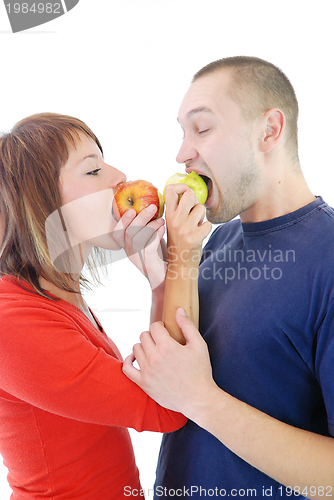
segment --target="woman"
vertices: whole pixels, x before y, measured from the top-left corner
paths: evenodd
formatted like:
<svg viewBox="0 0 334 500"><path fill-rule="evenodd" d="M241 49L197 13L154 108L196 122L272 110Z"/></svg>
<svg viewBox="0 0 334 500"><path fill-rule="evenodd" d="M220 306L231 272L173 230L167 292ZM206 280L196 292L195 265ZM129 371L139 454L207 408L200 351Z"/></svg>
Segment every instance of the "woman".
<svg viewBox="0 0 334 500"><path fill-rule="evenodd" d="M186 423L184 416L160 407L122 373L121 355L83 299L80 288L88 282L82 275L82 268L97 247L114 250L124 247L138 267L154 281L152 319L162 319L164 266L156 251L164 232L163 220L150 221L155 208L149 207L136 217L134 210L129 210L118 223L112 216L113 196L119 184L125 181L124 174L104 162L101 145L96 137L84 123L72 117L46 113L32 116L19 122L11 132L0 138L0 208L3 238L0 259L0 450L9 472L8 480L13 492L12 499L104 499L123 498L130 491L140 489L139 476L127 428L164 432L174 431ZM139 246L143 250L144 260L132 250ZM93 272L97 265L96 261L89 265Z"/></svg>

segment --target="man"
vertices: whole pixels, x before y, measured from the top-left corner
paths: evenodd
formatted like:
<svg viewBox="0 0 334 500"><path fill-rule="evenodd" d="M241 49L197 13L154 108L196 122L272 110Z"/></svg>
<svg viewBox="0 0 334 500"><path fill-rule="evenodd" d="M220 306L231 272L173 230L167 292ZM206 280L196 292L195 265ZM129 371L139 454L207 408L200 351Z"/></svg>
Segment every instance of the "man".
<svg viewBox="0 0 334 500"><path fill-rule="evenodd" d="M199 329L207 344L212 366L212 376L206 345L189 319L179 309L175 317L188 343L184 347L171 339L161 323L153 324L150 332L143 332L141 343L133 349L142 371L135 371L128 358L124 365L124 372L161 404L185 414L190 419L184 428L163 438L157 471L156 497L200 498L204 496L221 497L286 498L300 495L311 498L334 496L334 307L334 211L319 197L315 197L307 186L299 165L297 143L298 106L293 88L284 74L273 65L257 58L237 57L220 60L210 64L197 73L181 105L178 119L184 131L184 139L177 160L185 164L187 172L194 170L208 179L209 197L206 203L207 219L214 223L224 223L215 230L204 250L199 271ZM184 286L180 278L175 280L178 286Z"/></svg>

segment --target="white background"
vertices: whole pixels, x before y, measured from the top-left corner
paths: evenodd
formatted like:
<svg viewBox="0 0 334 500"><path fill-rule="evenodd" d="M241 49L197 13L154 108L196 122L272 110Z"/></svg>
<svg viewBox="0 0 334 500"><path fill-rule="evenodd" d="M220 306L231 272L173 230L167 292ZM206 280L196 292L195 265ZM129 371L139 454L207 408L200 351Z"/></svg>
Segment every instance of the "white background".
<svg viewBox="0 0 334 500"><path fill-rule="evenodd" d="M290 79L296 91L300 107L299 136L301 166L314 194L323 196L329 204L334 205L333 142L333 59L334 45L332 0L319 0L313 3L300 0L200 0L80 0L79 4L67 14L51 22L24 32L12 34L3 3L0 3L0 111L0 133L9 130L17 120L36 112L51 111L77 116L86 122L101 140L107 162L124 171L129 179L145 178L162 188L167 177L184 168L176 164L175 157L181 142L182 134L176 120L179 105L194 73L207 63L222 57L237 55L251 55L267 59L281 68ZM124 355L129 354L140 333L148 327L150 295L147 283L128 262L123 261L113 265L107 286L88 296L88 301ZM144 489L152 488L160 437L156 434L131 432ZM8 500L10 493L5 481L6 469L0 465L0 500Z"/></svg>

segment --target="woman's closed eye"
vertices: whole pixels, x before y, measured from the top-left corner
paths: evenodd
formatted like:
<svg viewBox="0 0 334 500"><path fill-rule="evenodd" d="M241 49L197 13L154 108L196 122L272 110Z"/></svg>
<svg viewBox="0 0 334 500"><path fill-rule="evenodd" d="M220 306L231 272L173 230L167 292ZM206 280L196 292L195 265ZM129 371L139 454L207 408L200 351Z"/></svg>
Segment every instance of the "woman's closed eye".
<svg viewBox="0 0 334 500"><path fill-rule="evenodd" d="M102 168L98 168L96 169L91 171L87 173L87 175L91 175L96 176L101 169Z"/></svg>

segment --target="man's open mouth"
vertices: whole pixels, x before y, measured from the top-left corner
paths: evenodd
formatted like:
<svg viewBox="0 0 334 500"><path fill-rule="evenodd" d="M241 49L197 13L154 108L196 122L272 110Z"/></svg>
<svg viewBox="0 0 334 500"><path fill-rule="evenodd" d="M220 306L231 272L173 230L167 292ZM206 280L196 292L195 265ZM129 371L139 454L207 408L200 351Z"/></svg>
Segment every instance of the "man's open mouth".
<svg viewBox="0 0 334 500"><path fill-rule="evenodd" d="M202 174L197 174L203 179L207 186L208 190L208 199L209 199L212 193L212 181L209 177Z"/></svg>

